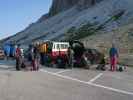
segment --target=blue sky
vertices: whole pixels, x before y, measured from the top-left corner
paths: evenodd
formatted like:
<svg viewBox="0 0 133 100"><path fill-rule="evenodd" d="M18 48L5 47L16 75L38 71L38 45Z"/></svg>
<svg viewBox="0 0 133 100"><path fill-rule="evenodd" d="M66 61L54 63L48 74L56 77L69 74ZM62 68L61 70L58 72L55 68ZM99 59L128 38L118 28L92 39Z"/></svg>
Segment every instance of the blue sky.
<svg viewBox="0 0 133 100"><path fill-rule="evenodd" d="M39 19L43 14L47 13L51 5L52 0L0 0L0 39L1 39L14 34L22 30L27 27L30 23L37 21L38 17Z"/></svg>

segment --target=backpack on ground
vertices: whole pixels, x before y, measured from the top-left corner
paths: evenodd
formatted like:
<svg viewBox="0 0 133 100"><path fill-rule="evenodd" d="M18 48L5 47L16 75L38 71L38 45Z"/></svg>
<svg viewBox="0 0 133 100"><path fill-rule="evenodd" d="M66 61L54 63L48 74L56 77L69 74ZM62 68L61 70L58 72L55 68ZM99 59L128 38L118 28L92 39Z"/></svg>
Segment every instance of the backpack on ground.
<svg viewBox="0 0 133 100"><path fill-rule="evenodd" d="M125 66L119 65L117 67L117 71L123 72L126 68Z"/></svg>

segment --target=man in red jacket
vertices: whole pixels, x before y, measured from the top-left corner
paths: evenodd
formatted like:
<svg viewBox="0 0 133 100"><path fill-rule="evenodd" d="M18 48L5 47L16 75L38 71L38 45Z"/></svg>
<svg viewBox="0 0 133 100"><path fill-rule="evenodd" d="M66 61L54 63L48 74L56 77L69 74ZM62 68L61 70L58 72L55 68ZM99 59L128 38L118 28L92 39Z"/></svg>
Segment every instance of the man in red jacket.
<svg viewBox="0 0 133 100"><path fill-rule="evenodd" d="M18 45L16 49L16 55L15 53L16 61L16 70L19 71L20 71L22 60L22 55L20 47L20 45Z"/></svg>

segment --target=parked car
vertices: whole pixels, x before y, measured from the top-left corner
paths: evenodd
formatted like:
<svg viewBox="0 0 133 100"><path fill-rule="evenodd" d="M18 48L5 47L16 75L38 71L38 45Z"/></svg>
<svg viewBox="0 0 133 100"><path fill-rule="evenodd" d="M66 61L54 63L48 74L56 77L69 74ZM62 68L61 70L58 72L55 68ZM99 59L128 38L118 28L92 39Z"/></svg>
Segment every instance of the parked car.
<svg viewBox="0 0 133 100"><path fill-rule="evenodd" d="M0 50L0 59L4 59L5 55L4 56L4 51L1 47Z"/></svg>

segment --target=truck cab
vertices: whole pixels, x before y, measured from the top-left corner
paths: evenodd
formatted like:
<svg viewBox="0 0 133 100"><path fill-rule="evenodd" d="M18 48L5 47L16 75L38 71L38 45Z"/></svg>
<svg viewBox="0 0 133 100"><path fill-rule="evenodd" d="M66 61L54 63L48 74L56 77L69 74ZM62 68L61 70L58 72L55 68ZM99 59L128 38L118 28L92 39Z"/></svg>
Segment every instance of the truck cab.
<svg viewBox="0 0 133 100"><path fill-rule="evenodd" d="M41 43L40 47L40 51L44 53L51 59L53 64L57 64L59 60L62 62L64 62L66 64L68 59L67 58L67 54L69 46L69 42L60 42L50 41L46 41L42 43Z"/></svg>

